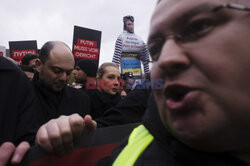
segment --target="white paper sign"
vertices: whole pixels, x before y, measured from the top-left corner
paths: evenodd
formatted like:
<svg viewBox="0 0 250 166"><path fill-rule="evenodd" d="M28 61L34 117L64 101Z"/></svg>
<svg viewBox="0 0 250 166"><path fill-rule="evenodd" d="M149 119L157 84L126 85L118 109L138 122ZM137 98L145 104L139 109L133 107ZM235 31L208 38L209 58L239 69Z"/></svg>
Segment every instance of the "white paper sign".
<svg viewBox="0 0 250 166"><path fill-rule="evenodd" d="M0 56L6 56L6 48L4 46L0 46Z"/></svg>

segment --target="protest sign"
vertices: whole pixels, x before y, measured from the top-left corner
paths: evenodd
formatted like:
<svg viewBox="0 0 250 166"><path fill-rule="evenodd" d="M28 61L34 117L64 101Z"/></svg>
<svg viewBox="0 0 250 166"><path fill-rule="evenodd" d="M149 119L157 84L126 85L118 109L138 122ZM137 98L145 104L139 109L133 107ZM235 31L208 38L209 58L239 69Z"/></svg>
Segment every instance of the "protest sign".
<svg viewBox="0 0 250 166"><path fill-rule="evenodd" d="M29 41L9 41L10 57L16 61L19 65L21 64L21 60L25 54L26 55L28 53L32 53L36 54L37 52L37 44L36 40L31 40Z"/></svg>

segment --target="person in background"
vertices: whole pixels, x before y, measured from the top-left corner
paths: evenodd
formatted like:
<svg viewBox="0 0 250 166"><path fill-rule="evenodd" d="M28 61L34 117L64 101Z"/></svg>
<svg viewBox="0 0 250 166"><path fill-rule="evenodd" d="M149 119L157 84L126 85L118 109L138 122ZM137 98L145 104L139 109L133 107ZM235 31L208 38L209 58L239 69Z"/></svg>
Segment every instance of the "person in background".
<svg viewBox="0 0 250 166"><path fill-rule="evenodd" d="M75 83L77 83L81 85L81 89L88 94L89 90L87 88L86 90L87 84L87 78L90 77L96 77L96 72L97 65L91 60L85 59L79 60L76 66L74 71L73 72L75 80Z"/></svg>
<svg viewBox="0 0 250 166"><path fill-rule="evenodd" d="M90 97L91 105L91 111L90 115L91 115L93 119L100 117L104 114L105 111L114 106L120 101L121 97L119 92L121 88L120 85L120 74L119 69L116 64L109 62L105 62L107 63L104 63L98 68L97 73L97 82L96 89L94 89Z"/></svg>
<svg viewBox="0 0 250 166"><path fill-rule="evenodd" d="M123 85L124 89L127 94L133 90L135 82L135 80L132 72L127 72L123 74L122 75L122 79L124 80L124 84Z"/></svg>
<svg viewBox="0 0 250 166"><path fill-rule="evenodd" d="M34 76L35 71L33 67L24 65L21 65L20 67L24 72L29 79L30 80L32 80Z"/></svg>
<svg viewBox="0 0 250 166"><path fill-rule="evenodd" d="M68 81L71 75L71 73L74 67L74 60L73 55L69 47L65 43L58 41L49 41L44 44L41 49L39 55L39 60L36 61L36 68L38 72L34 74L34 77L32 81L37 100L37 105L39 106L39 110L37 112L37 121L39 126L47 122L51 119L57 118L61 115L69 115L77 113L83 117L89 113L90 105L88 96L77 89L67 86Z"/></svg>
<svg viewBox="0 0 250 166"><path fill-rule="evenodd" d="M39 58L38 54L28 53L26 54L25 54L21 60L21 65L24 65L29 66L35 68L36 60L40 59Z"/></svg>
<svg viewBox="0 0 250 166"><path fill-rule="evenodd" d="M121 97L123 100L132 89L133 88L134 80L133 73L131 72L127 72L123 74L121 74L122 83L121 81L121 83L122 89L120 93L121 93Z"/></svg>
<svg viewBox="0 0 250 166"><path fill-rule="evenodd" d="M112 62L119 66L121 65L123 61L128 60L138 60L142 61L144 68L144 72L145 74L149 74L149 55L146 44L145 44L139 36L134 33L134 17L129 15L123 17L123 25L124 23L123 33L119 35L119 36L116 41L115 45L115 49L113 57ZM123 70L121 74L124 74Z"/></svg>

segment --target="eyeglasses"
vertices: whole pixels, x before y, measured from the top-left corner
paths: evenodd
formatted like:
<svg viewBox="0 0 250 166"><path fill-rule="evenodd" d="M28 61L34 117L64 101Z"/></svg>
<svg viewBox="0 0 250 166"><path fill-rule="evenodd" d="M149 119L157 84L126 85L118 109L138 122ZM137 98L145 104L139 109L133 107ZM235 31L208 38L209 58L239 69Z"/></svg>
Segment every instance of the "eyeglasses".
<svg viewBox="0 0 250 166"><path fill-rule="evenodd" d="M217 15L210 16L206 16L202 15L203 16L198 18L200 19L195 19L191 21L187 21L185 20L182 22L186 22L178 31L178 33L169 33L166 35L161 35L154 37L154 36L149 38L148 44L148 48L152 57L152 61L156 61L163 45L166 41L166 40L171 39L175 40L175 42L185 48L196 48L200 46L205 46L205 44L212 43L205 40L200 40L204 37L211 33L212 35L212 31L217 27L221 25L222 25L222 21L217 18ZM211 12L214 14L224 8L249 12L250 8L242 5L231 3L226 3L228 4L224 4L216 6L208 7L206 6L207 11L211 14ZM199 15L199 13L205 13L207 12L203 11L198 10L198 11L192 13L190 17L192 17ZM190 16L182 16L188 19L189 17ZM177 20L180 22L182 21Z"/></svg>
<svg viewBox="0 0 250 166"><path fill-rule="evenodd" d="M227 8L232 9L244 11L250 11L250 8L243 5L231 3L226 4L220 5L214 8L213 10L214 12L219 10L223 8Z"/></svg>

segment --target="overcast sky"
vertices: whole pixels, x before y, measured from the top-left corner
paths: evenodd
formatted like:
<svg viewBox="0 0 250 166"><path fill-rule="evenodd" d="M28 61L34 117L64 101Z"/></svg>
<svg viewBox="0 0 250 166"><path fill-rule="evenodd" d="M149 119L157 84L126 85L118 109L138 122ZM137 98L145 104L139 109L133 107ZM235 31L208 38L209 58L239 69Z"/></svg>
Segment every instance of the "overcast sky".
<svg viewBox="0 0 250 166"><path fill-rule="evenodd" d="M37 40L38 48L40 48L46 41L53 40L58 40L63 41L71 47L72 47L73 35L73 29L74 25L102 31L102 35L100 55L100 64L107 61L111 61L113 54L115 41L119 34L122 33L123 27L122 17L129 14L135 16L135 33L141 37L146 43L149 30L149 24L152 13L156 3L156 0L55 0L1 0L0 5L0 18L1 22L0 31L0 45L10 48L9 47L8 41L31 40Z"/></svg>

